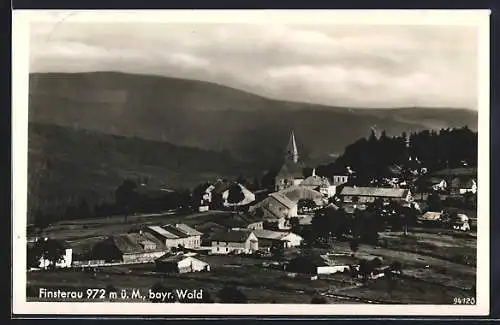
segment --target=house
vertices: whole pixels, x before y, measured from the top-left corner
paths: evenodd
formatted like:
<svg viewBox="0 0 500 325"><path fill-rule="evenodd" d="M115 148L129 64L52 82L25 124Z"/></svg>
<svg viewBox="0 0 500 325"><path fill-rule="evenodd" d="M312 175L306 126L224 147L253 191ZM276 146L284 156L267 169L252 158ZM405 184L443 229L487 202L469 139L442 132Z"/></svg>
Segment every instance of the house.
<svg viewBox="0 0 500 325"><path fill-rule="evenodd" d="M73 260L73 250L64 242L62 242L51 240L54 244L54 245L58 245L57 250L62 253L59 259L55 264L55 268L68 268L72 266ZM38 268L42 269L46 269L53 265L53 261L45 256L41 256L39 259ZM34 241L28 243L28 250L34 249L35 245L39 244L38 241L43 241L48 243L50 239L46 238L38 238Z"/></svg>
<svg viewBox="0 0 500 325"><path fill-rule="evenodd" d="M299 156L294 134L292 130L290 137L286 150L284 162L277 174L275 178L275 190L279 191L291 186L298 185L304 180L304 166L299 160Z"/></svg>
<svg viewBox="0 0 500 325"><path fill-rule="evenodd" d="M292 186L278 192L280 194L296 204L300 200L310 200L314 202L318 206L322 206L327 202L323 194L317 191L307 187L299 186Z"/></svg>
<svg viewBox="0 0 500 325"><path fill-rule="evenodd" d="M348 182L349 180L349 176L347 175L334 175L332 178L331 185L334 186L339 186L344 184Z"/></svg>
<svg viewBox="0 0 500 325"><path fill-rule="evenodd" d="M434 173L434 177L439 177L445 179L449 186L450 191L452 194L456 194L477 193L477 167L461 167L459 168L450 168L439 171Z"/></svg>
<svg viewBox="0 0 500 325"><path fill-rule="evenodd" d="M122 234L111 236L102 241L98 242L93 248L91 254L93 259L98 260L104 260L109 263L114 262L130 264L133 263L148 263L165 254L167 249L163 243L150 233L144 232L134 233Z"/></svg>
<svg viewBox="0 0 500 325"><path fill-rule="evenodd" d="M315 169L313 169L312 175L308 177L303 181L300 184L301 187L306 187L321 193L326 199L335 195L335 186L331 187L330 183L326 177L321 177L316 175L315 173Z"/></svg>
<svg viewBox="0 0 500 325"><path fill-rule="evenodd" d="M361 204L374 202L377 198L381 199L384 201L392 201L399 202L404 204L408 204L412 202L413 198L411 193L409 189L397 188L390 188L368 187L351 187L345 186L342 190L339 195L343 203L359 203Z"/></svg>
<svg viewBox="0 0 500 325"><path fill-rule="evenodd" d="M228 230L230 231L219 232L212 235L211 240L211 254L228 254L232 253L241 254L249 254L254 252L258 250L258 239L252 231L244 230Z"/></svg>
<svg viewBox="0 0 500 325"><path fill-rule="evenodd" d="M259 244L260 249L272 247L278 245L283 248L297 247L301 245L303 238L300 236L291 232L285 232L275 231L263 229L253 230L253 234L257 237ZM242 230L240 229L234 229L237 230Z"/></svg>
<svg viewBox="0 0 500 325"><path fill-rule="evenodd" d="M470 231L471 228L470 227L469 218L464 214L457 214L457 216L453 222L452 223L452 228L455 230L466 231Z"/></svg>
<svg viewBox="0 0 500 325"><path fill-rule="evenodd" d="M153 235L157 238L161 240L167 248L176 248L181 246L187 248L198 248L201 244L201 237L202 233L192 228L185 224L170 224L162 226L149 226L144 229Z"/></svg>
<svg viewBox="0 0 500 325"><path fill-rule="evenodd" d="M451 194L458 194L463 195L467 193L477 194L477 184L475 179L473 178L455 177L451 182L450 186L450 190Z"/></svg>
<svg viewBox="0 0 500 325"><path fill-rule="evenodd" d="M207 263L194 257L187 254L177 254L175 255L167 254L155 260L156 270L160 272L171 273L179 273L202 272L210 272L210 265Z"/></svg>
<svg viewBox="0 0 500 325"><path fill-rule="evenodd" d="M249 212L267 222L275 224L277 229L289 229L290 226L289 223L290 218L297 216L297 212L298 204L290 200L285 196L278 192L270 194L266 199L251 207Z"/></svg>
<svg viewBox="0 0 500 325"><path fill-rule="evenodd" d="M286 271L291 272L313 275L330 274L349 271L353 268L357 268L359 263L357 259L347 255L342 255L334 256L313 254L299 256L291 260L287 266Z"/></svg>

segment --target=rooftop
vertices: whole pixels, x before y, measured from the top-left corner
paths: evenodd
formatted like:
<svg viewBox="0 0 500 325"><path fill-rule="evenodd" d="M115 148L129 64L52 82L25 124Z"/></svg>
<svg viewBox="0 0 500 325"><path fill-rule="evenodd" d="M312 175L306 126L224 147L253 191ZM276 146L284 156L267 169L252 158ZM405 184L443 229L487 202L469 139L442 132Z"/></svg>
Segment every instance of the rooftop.
<svg viewBox="0 0 500 325"><path fill-rule="evenodd" d="M373 196L377 197L400 198L404 198L408 193L408 189L396 188L389 188L367 187L344 187L340 194L346 196Z"/></svg>
<svg viewBox="0 0 500 325"><path fill-rule="evenodd" d="M123 234L111 236L107 240L112 241L122 254L129 254L146 252L151 251L160 251L164 248L162 244L152 235L148 233L131 233L127 234Z"/></svg>
<svg viewBox="0 0 500 325"><path fill-rule="evenodd" d="M246 241L250 235L252 231L240 230L228 230L230 231L225 231L216 233L212 235L211 240L214 241L231 242L242 243Z"/></svg>

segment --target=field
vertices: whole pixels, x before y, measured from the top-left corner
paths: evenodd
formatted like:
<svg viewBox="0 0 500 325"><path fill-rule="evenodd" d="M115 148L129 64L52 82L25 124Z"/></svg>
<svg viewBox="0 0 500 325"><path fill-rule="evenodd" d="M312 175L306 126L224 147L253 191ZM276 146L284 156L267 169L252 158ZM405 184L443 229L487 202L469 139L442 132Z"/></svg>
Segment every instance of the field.
<svg viewBox="0 0 500 325"><path fill-rule="evenodd" d="M407 236L397 232L380 233L380 246L361 245L354 255L359 258L371 259L375 256L381 257L385 266L397 260L403 267L403 275L391 281L384 278L364 282L347 274L321 275L316 281L304 276L292 277L280 267L264 267L262 262L273 262L257 258L230 256L199 256L211 265L211 272L180 274L165 274L156 272L154 264L128 265L103 267L94 272L71 270L28 272L28 297L39 301L38 288L58 288L84 291L89 288L113 288L120 292L124 289L128 292L137 289L146 296L149 289L158 284L170 289L202 289L213 301L218 302L218 292L227 285L235 286L246 295L249 303L310 303L313 296L321 295L326 298L328 303L395 303L452 304L455 297L474 297L476 273L475 261L476 251L476 237L472 234L433 229L413 228ZM123 215L103 219L62 222L45 229L43 235L64 240L73 248L75 255L84 254L99 240L109 235L128 231L144 225L183 222L193 226L229 216L227 212L215 212L184 215L166 214L129 216L126 223ZM310 249L319 253L352 253L348 243L338 242L330 249ZM128 296L127 301L135 300ZM118 298L113 301L124 301ZM135 301L150 301L141 299Z"/></svg>

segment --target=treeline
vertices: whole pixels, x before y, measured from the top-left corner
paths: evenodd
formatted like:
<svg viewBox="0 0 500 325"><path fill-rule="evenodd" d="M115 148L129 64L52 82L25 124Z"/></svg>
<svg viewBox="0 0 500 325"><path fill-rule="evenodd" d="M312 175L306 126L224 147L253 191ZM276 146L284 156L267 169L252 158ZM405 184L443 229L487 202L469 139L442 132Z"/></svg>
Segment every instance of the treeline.
<svg viewBox="0 0 500 325"><path fill-rule="evenodd" d="M425 130L409 134L403 133L398 136L389 137L384 130L378 137L373 130L368 138L362 138L345 148L345 152L333 163L317 166L316 173L321 176L331 177L336 174L345 172L348 166L355 171L360 180L393 175L390 167L407 165L410 158L417 158L420 165L430 171L434 171L446 168L453 168L466 166L477 166L478 134L466 127L451 129L442 129L438 131Z"/></svg>

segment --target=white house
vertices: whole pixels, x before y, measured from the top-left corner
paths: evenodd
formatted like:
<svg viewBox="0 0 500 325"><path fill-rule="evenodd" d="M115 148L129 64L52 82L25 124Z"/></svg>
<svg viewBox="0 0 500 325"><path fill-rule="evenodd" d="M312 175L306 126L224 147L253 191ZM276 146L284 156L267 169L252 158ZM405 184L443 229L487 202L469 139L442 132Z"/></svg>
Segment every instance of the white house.
<svg viewBox="0 0 500 325"><path fill-rule="evenodd" d="M303 238L295 233L289 232L285 232L277 231L262 229L258 229L252 231L257 238L259 242L259 247L261 248L265 246L271 246L277 242L281 242L284 248L297 247L301 245ZM234 230L240 230L239 228Z"/></svg>
<svg viewBox="0 0 500 325"><path fill-rule="evenodd" d="M231 253L242 254L249 254L258 250L258 239L252 231L244 230L231 230L215 233L211 238L211 254L227 254Z"/></svg>
<svg viewBox="0 0 500 325"><path fill-rule="evenodd" d="M167 255L161 257L155 261L156 267L158 271L170 273L178 273L201 272L210 272L210 265L207 263L192 256L187 255L183 254L171 255L167 254Z"/></svg>

